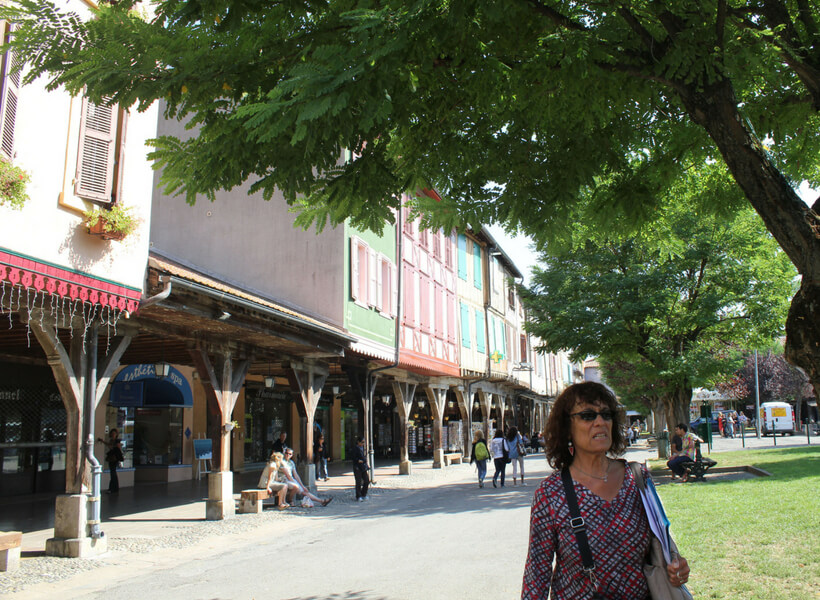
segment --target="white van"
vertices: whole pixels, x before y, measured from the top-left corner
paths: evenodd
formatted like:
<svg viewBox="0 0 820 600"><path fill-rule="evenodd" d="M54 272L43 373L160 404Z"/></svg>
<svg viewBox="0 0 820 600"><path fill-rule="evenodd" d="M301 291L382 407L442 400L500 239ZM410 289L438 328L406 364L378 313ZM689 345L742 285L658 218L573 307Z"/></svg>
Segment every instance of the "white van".
<svg viewBox="0 0 820 600"><path fill-rule="evenodd" d="M795 435L795 420L793 408L790 404L783 402L766 402L760 405L760 417L761 431L764 436L777 433Z"/></svg>

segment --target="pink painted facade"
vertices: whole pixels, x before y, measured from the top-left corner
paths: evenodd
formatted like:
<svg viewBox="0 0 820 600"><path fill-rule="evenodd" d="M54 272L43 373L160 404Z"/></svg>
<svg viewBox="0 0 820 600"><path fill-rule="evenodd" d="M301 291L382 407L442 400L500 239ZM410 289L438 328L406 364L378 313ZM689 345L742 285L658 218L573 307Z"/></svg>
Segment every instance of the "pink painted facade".
<svg viewBox="0 0 820 600"><path fill-rule="evenodd" d="M442 231L420 230L418 220L409 222L405 208L402 217L402 315L399 358L399 366L408 370L434 376L459 376L459 346L458 341L456 271L456 236Z"/></svg>

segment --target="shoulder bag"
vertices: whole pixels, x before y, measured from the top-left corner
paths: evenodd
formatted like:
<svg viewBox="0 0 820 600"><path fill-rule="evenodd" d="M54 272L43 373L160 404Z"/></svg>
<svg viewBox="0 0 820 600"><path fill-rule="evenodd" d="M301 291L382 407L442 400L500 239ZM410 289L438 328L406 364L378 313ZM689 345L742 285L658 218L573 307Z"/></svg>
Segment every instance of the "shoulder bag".
<svg viewBox="0 0 820 600"><path fill-rule="evenodd" d="M597 591L598 584L595 575L595 563L588 542L585 521L581 515L571 476L568 467L561 470L561 475L571 519L570 523L577 542L583 565L583 569L590 581L593 592L590 600L603 600Z"/></svg>
<svg viewBox="0 0 820 600"><path fill-rule="evenodd" d="M501 444L503 456L505 463L510 463L513 461L512 460L509 455L509 451L508 446L506 439L502 438L501 437L502 440Z"/></svg>
<svg viewBox="0 0 820 600"><path fill-rule="evenodd" d="M677 587L671 584L668 577L667 567L660 540L650 530L650 545L643 568L650 592L651 598L655 600L693 600L692 595L685 586ZM630 462L629 466L638 487L643 490L645 486L645 481L640 465L635 462ZM676 544L670 537L673 556L679 556Z"/></svg>

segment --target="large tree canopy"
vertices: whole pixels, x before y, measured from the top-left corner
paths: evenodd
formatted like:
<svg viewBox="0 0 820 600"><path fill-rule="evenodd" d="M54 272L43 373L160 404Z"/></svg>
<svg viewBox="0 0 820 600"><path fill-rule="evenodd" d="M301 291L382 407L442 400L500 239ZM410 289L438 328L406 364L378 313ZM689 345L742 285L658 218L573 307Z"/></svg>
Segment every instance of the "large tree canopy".
<svg viewBox="0 0 820 600"><path fill-rule="evenodd" d="M688 422L692 388L712 382L718 374L732 370L732 349L740 344L760 344L778 333L783 324L795 274L792 265L770 237L753 211L744 208L731 218L717 218L696 212L682 199L667 210L640 235L621 238L597 233L581 221L572 226L574 238L570 244L549 244L541 254L542 266L536 267L530 289L522 288L522 301L533 321L527 329L542 339L547 350L569 350L576 359L597 354L612 374L614 365L632 374L620 385L613 379L613 387L631 397L661 398L669 423Z"/></svg>
<svg viewBox="0 0 820 600"><path fill-rule="evenodd" d="M607 178L608 188L597 195L584 218L600 224L640 222L656 210L655 198L684 170L707 161L724 162L744 195L804 277L789 316L787 356L820 380L820 218L795 193L793 181L820 184L820 14L811 0L660 0L604 1L528 0L451 2L442 0L208 1L160 0L149 19L129 1L101 6L95 19L84 23L42 0L19 0L3 13L20 22L17 41L35 76L45 74L53 85L131 106L163 100L169 117L189 119L200 135L189 140L159 139L152 155L163 169L162 184L194 201L249 180L269 196L277 186L301 213L299 224L338 222L350 216L356 225L380 229L402 192L434 186L444 198L438 205L423 194L417 200L428 222L446 226L499 222L544 240L568 225L567 207ZM339 165L342 149L353 150L355 159Z"/></svg>

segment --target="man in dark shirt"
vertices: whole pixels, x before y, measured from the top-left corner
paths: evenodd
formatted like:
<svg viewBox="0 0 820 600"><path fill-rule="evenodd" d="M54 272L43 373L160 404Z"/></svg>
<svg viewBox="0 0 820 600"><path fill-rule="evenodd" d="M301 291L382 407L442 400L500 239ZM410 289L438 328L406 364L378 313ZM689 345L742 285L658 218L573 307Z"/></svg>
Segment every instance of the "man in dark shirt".
<svg viewBox="0 0 820 600"><path fill-rule="evenodd" d="M272 452L284 453L285 441L287 437L287 433L285 431L281 431L280 434L279 439L274 442L272 448Z"/></svg>
<svg viewBox="0 0 820 600"><path fill-rule="evenodd" d="M355 485L356 500L360 502L367 500L367 495L369 483L368 467L364 447L364 439L358 436L356 445L353 449L353 466Z"/></svg>

